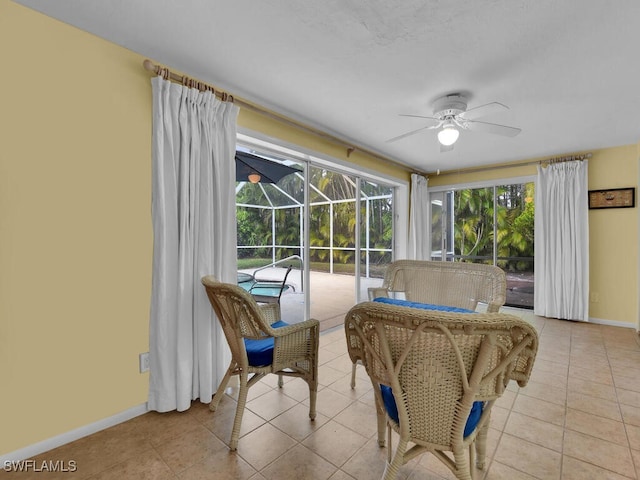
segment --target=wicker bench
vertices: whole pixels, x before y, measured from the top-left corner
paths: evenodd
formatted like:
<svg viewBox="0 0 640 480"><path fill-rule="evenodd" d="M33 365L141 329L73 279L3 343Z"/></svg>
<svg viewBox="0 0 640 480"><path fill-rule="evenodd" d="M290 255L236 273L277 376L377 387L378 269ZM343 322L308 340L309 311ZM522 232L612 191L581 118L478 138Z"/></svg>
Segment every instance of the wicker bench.
<svg viewBox="0 0 640 480"><path fill-rule="evenodd" d="M390 264L386 271L382 286L368 289L370 301L377 297L392 297L401 294L409 301L442 305L475 310L479 303L487 305L487 313L496 312L504 305L506 298L506 278L504 273L499 267L475 263L407 260L399 260Z"/></svg>
<svg viewBox="0 0 640 480"><path fill-rule="evenodd" d="M386 271L382 286L369 288L368 293L370 300L380 297L401 298L409 301L462 308L475 311L498 312L506 301L506 277L504 271L495 266L462 262L425 261L413 260L397 260L389 265ZM355 389L356 363L353 363L351 387Z"/></svg>

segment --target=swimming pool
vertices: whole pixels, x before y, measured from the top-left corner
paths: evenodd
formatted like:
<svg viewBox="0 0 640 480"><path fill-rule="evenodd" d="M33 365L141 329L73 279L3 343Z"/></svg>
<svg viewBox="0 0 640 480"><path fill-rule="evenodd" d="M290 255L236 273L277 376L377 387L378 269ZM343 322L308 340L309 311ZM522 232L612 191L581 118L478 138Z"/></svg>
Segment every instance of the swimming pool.
<svg viewBox="0 0 640 480"><path fill-rule="evenodd" d="M250 279L245 281L238 283L239 286L248 291L254 295L268 296L273 297L277 297L280 293L280 285L271 283L256 282L254 279ZM284 293L290 289L290 285L285 285L283 292Z"/></svg>

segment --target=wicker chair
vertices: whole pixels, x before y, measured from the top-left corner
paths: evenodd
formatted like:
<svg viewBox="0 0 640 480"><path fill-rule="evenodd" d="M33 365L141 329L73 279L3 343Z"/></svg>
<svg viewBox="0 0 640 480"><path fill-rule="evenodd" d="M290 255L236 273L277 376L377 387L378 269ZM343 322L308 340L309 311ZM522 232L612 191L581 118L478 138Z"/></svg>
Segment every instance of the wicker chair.
<svg viewBox="0 0 640 480"><path fill-rule="evenodd" d="M402 297L409 301L475 310L479 304L486 304L486 312L498 312L506 300L506 279L504 271L495 266L462 262L425 261L415 260L398 260L387 266L382 286L368 288L369 301L379 297ZM352 368L351 388L355 388L356 374L356 362Z"/></svg>
<svg viewBox="0 0 640 480"><path fill-rule="evenodd" d="M396 479L400 466L421 453L430 452L447 465L458 479L469 480L474 478L473 465L484 468L489 417L494 401L501 396L510 380L516 380L521 387L527 384L538 348L538 333L529 323L513 315L498 313L461 314L395 306L372 302L365 302L353 307L344 319L349 354L352 361L361 360L373 384L378 421L378 442L383 447L385 443L385 429L388 433L388 460L383 480ZM400 435L393 459L391 449L391 429Z"/></svg>
<svg viewBox="0 0 640 480"><path fill-rule="evenodd" d="M279 305L275 303L259 306L249 293L236 285L218 282L213 276L205 276L202 281L209 299L223 330L231 351L231 361L227 371L218 388L210 405L210 410L215 411L223 395L231 376L239 375L240 387L236 412L229 446L230 450L236 450L248 389L267 374L272 373L279 375L279 386L282 387L282 376L299 377L308 383L310 395L309 417L314 420L316 416L319 328L319 322L313 319L290 325L279 321Z"/></svg>

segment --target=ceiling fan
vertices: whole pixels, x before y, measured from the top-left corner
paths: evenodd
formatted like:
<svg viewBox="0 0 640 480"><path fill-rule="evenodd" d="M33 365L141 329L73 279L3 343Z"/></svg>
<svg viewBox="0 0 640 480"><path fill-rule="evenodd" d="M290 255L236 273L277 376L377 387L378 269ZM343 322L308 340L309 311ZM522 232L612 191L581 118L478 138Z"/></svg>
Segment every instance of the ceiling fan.
<svg viewBox="0 0 640 480"><path fill-rule="evenodd" d="M514 127L479 121L477 119L509 109L508 107L498 102L493 102L469 109L467 109L467 99L463 94L456 93L441 97L434 102L433 116L410 115L406 114L401 116L421 118L427 120L427 125L387 140L387 142L394 142L418 133L424 130L439 129L438 136L441 152L451 151L459 136L460 130L469 130L506 136L513 137L520 133L521 129Z"/></svg>

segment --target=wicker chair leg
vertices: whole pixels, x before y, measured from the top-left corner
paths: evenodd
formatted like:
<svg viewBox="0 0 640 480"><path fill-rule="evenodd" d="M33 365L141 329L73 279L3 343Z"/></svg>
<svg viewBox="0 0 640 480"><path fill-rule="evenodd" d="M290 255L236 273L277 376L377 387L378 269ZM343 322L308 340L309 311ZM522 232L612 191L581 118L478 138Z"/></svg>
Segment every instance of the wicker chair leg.
<svg viewBox="0 0 640 480"><path fill-rule="evenodd" d="M453 452L455 465L456 469L454 473L458 480L473 480L473 470L469 462L469 458L471 451L466 451L466 449L462 449Z"/></svg>
<svg viewBox="0 0 640 480"><path fill-rule="evenodd" d="M384 412L377 411L377 416L378 440L379 447L385 447L385 433L387 430L387 423L386 418ZM391 433L391 429L389 426L388 430L389 434L389 440ZM389 441L389 448L391 447L391 443Z"/></svg>
<svg viewBox="0 0 640 480"><path fill-rule="evenodd" d="M240 374L240 384L239 393L235 417L229 447L233 451L237 450L238 440L241 427L241 424L246 402L248 391L248 375L245 371Z"/></svg>
<svg viewBox="0 0 640 480"><path fill-rule="evenodd" d="M283 387L283 377L282 375L278 375L278 387L281 388Z"/></svg>
<svg viewBox="0 0 640 480"><path fill-rule="evenodd" d="M485 423L480 429L475 440L476 458L476 465L478 469L484 469L485 465L486 451L487 437L489 429L489 418Z"/></svg>
<svg viewBox="0 0 640 480"><path fill-rule="evenodd" d="M314 382L310 383L309 382L310 403L309 416L311 420L315 420L316 416L316 409L317 387L317 382L313 383Z"/></svg>
<svg viewBox="0 0 640 480"><path fill-rule="evenodd" d="M352 371L351 380L351 384L350 382L351 389L354 389L356 384L356 365L355 361L352 365Z"/></svg>
<svg viewBox="0 0 640 480"><path fill-rule="evenodd" d="M406 451L409 442L405 439L400 438L399 442L396 448L396 452L391 462L387 462L383 476L383 480L394 480L397 478L398 472L404 463L404 455ZM391 448L391 442L389 442L389 448Z"/></svg>
<svg viewBox="0 0 640 480"><path fill-rule="evenodd" d="M473 444L469 445L469 470L471 478L475 478L475 468L477 460L476 457L476 447L474 442Z"/></svg>
<svg viewBox="0 0 640 480"><path fill-rule="evenodd" d="M218 387L217 391L216 391L212 400L209 405L210 411L215 412L222 398L230 378L234 369L234 364L232 363L229 367Z"/></svg>

